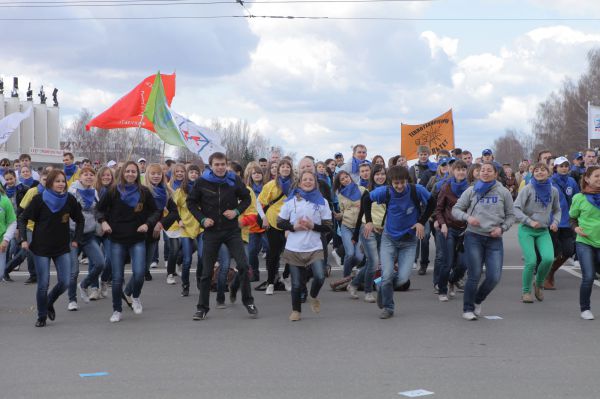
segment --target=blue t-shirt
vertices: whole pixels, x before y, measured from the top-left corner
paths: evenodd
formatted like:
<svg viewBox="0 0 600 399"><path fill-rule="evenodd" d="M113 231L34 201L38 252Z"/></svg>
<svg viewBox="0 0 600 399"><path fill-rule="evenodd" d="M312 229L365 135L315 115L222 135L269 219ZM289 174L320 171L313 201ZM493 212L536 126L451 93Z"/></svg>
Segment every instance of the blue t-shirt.
<svg viewBox="0 0 600 399"><path fill-rule="evenodd" d="M386 185L375 189L370 194L371 200L380 204L384 204L389 200L387 207L387 212L384 230L390 238L398 240L407 233L415 236L415 230L411 228L418 221L421 211L421 207L415 205L411 198L410 185L406 185L405 189L399 194L393 187ZM415 187L417 191L417 196L422 206L426 205L431 195L423 185L416 184Z"/></svg>
<svg viewBox="0 0 600 399"><path fill-rule="evenodd" d="M571 177L567 175L562 178L556 174L551 178L552 185L555 186L559 193L559 199L561 211L561 218L558 228L570 228L569 217L569 203L565 194L572 199L574 195L580 192L579 186L575 180Z"/></svg>

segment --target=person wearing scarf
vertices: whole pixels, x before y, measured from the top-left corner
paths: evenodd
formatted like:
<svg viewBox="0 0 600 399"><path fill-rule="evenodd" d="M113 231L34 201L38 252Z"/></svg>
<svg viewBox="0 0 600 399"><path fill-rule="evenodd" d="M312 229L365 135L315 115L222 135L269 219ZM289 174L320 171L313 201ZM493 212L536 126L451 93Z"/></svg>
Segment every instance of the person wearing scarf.
<svg viewBox="0 0 600 399"><path fill-rule="evenodd" d="M436 245L441 245L442 255L438 273L438 299L442 302L447 302L449 297L453 298L456 294L456 283L462 279L466 271L466 266L463 251L460 250L462 243L462 237L467 226L465 222L455 219L452 215L452 209L458 200L469 187L467 179L467 164L459 160L454 163L450 173L451 177L447 178L447 184L441 187L437 196L436 209L434 213L436 222L440 230L436 234Z"/></svg>
<svg viewBox="0 0 600 399"><path fill-rule="evenodd" d="M519 228L519 243L523 253L525 266L522 275L522 293L521 300L525 303L533 303L533 297L531 293L533 276L537 264L537 269L534 286L534 296L539 301L544 300L543 285L546 278L554 261L554 249L549 229L553 232L557 232L561 217L560 200L557 188L553 187L550 180L550 170L545 163L539 163L534 166L533 177L530 184L526 186L518 195L514 205L514 211L517 219L521 224ZM537 253L539 253L539 265Z"/></svg>
<svg viewBox="0 0 600 399"><path fill-rule="evenodd" d="M370 165L371 163L367 158L367 149L365 145L361 144L358 144L353 147L353 151L352 160L348 162L341 166L340 171L344 171L349 174L354 182L359 183L360 181L360 166L366 163Z"/></svg>
<svg viewBox="0 0 600 399"><path fill-rule="evenodd" d="M68 188L72 184L79 179L79 169L74 162L74 155L68 152L63 154L64 172L67 178L67 182Z"/></svg>
<svg viewBox="0 0 600 399"><path fill-rule="evenodd" d="M561 217L557 232L550 232L554 245L554 261L544 283L544 290L556 290L554 278L556 272L575 252L575 234L570 225L569 216L569 209L574 195L580 192L579 186L575 180L570 176L570 162L564 157L559 157L554 162L556 173L552 176L551 183L558 191L560 199Z"/></svg>
<svg viewBox="0 0 600 399"><path fill-rule="evenodd" d="M224 176L217 176L212 170L208 169L202 173L202 178L212 183L219 184L226 184L231 187L235 186L236 182L236 173L229 171L227 171Z"/></svg>
<svg viewBox="0 0 600 399"><path fill-rule="evenodd" d="M591 320L595 318L591 310L591 295L595 277L596 266L599 253L600 243L600 166L590 166L586 170L582 178L582 192L574 196L569 212L570 220L576 234L576 250L578 259L581 266L582 279L581 280L579 302L580 302L581 318L587 320Z"/></svg>
<svg viewBox="0 0 600 399"><path fill-rule="evenodd" d="M71 273L71 248L77 248L82 241L84 226L84 218L79 205L74 197L66 192L66 179L64 173L59 170L54 170L47 176L47 189L43 191L41 195L36 195L20 215L18 219L18 226L20 231L26 231L29 219L34 222L31 244L24 240L20 243L23 249L30 249L33 255L37 273L37 302L38 316L35 327L45 327L47 319L54 320L56 315L54 304L60 295L68 289ZM51 260L55 265L57 270L57 284L48 292ZM72 234L68 223L71 218L75 223L75 228Z"/></svg>
<svg viewBox="0 0 600 399"><path fill-rule="evenodd" d="M365 188L354 182L349 174L345 172L340 172L336 177L334 185L334 189L338 194L339 208L341 212L335 213L335 217L340 223L340 233L345 252L344 261L343 277L349 276L353 268L363 260L364 255L359 242L353 242L352 240L356 227L360 210L361 198Z"/></svg>
<svg viewBox="0 0 600 399"><path fill-rule="evenodd" d="M0 186L0 248L3 252L0 252L0 282L2 281L5 275L7 256L7 252L9 248L9 244L14 241L14 237L17 225L15 209L10 199L3 191Z"/></svg>
<svg viewBox="0 0 600 399"><path fill-rule="evenodd" d="M69 300L68 310L78 310L77 295L77 291L79 288L80 297L85 304L92 300L99 299L98 280L105 267L105 257L103 251L97 238L98 224L96 220L96 207L98 199L97 192L94 186L96 176L96 172L89 167L83 167L79 175L79 180L73 183L69 189L69 193L73 195L79 203L82 209L82 213L85 221L83 235L77 248L71 248L71 260L72 264L71 275L68 292ZM89 268L88 273L78 285L79 267L79 256L82 251L87 256ZM70 226L73 235L76 227L73 222ZM91 289L91 293L88 293L88 289Z"/></svg>
<svg viewBox="0 0 600 399"><path fill-rule="evenodd" d="M317 297L325 279L324 272L325 267L323 245L320 234L331 231L331 212L328 204L320 192L318 185L318 180L312 171L305 171L300 174L299 186L291 191L279 213L277 221L278 227L285 231L289 231L282 257L285 262L289 264L292 283L291 293L292 299L292 312L289 317L289 321L299 321L301 317L301 293L306 289L307 273L309 267L312 271L313 278L308 298L313 313L320 313L320 301Z"/></svg>
<svg viewBox="0 0 600 399"><path fill-rule="evenodd" d="M478 180L475 184L464 191L452 209L452 216L455 220L468 223L464 236L464 250L468 277L463 298L463 320L475 320L482 315L482 303L491 293L500 280L502 272L503 246L503 233L509 230L515 219L512 195L507 189L497 182L498 172L494 164L490 162L484 162L481 166ZM485 265L485 279L480 283L484 263Z"/></svg>

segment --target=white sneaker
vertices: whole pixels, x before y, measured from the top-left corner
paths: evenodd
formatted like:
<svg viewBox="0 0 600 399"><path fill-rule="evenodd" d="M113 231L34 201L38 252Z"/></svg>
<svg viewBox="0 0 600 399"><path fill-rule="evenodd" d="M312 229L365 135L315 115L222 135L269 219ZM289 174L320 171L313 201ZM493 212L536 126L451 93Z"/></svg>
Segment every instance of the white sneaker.
<svg viewBox="0 0 600 399"><path fill-rule="evenodd" d="M112 323L119 322L121 321L121 312L116 311L115 310L110 318L110 322Z"/></svg>
<svg viewBox="0 0 600 399"><path fill-rule="evenodd" d="M477 316L472 312L464 312L462 316L463 318L463 319L471 321L473 320L477 320Z"/></svg>
<svg viewBox="0 0 600 399"><path fill-rule="evenodd" d="M376 299L373 293L367 293L365 296L364 301L368 303L375 303L376 301Z"/></svg>
<svg viewBox="0 0 600 399"><path fill-rule="evenodd" d="M100 299L100 294L98 288L91 288L90 291L89 295L89 299L94 301Z"/></svg>
<svg viewBox="0 0 600 399"><path fill-rule="evenodd" d="M415 270L419 267L418 266L417 262L414 262L412 269Z"/></svg>
<svg viewBox="0 0 600 399"><path fill-rule="evenodd" d="M153 262L150 264L150 268L153 269L154 269L158 268L158 264L157 262Z"/></svg>
<svg viewBox="0 0 600 399"><path fill-rule="evenodd" d="M448 288L448 295L450 298L454 298L456 295L456 289L454 284L453 283L449 283Z"/></svg>
<svg viewBox="0 0 600 399"><path fill-rule="evenodd" d="M176 271L178 275L181 275L182 273L182 264L177 264L176 267Z"/></svg>
<svg viewBox="0 0 600 399"><path fill-rule="evenodd" d="M447 295L444 295L442 294L438 296L439 301L442 302L448 302L448 300L449 300Z"/></svg>
<svg viewBox="0 0 600 399"><path fill-rule="evenodd" d="M473 312L477 317L480 317L482 313L482 304L475 304L475 308Z"/></svg>
<svg viewBox="0 0 600 399"><path fill-rule="evenodd" d="M268 284L266 289L265 291L265 295L273 295L274 293L274 284Z"/></svg>
<svg viewBox="0 0 600 399"><path fill-rule="evenodd" d="M333 257L336 261L339 266L341 266L343 262L342 261L342 260L335 250L334 248L331 252L331 253Z"/></svg>
<svg viewBox="0 0 600 399"><path fill-rule="evenodd" d="M103 297L107 297L108 295L108 283L106 282L102 282L101 284L100 295Z"/></svg>
<svg viewBox="0 0 600 399"><path fill-rule="evenodd" d="M83 258L80 262L80 264L86 265L89 264L89 259L87 258Z"/></svg>
<svg viewBox="0 0 600 399"><path fill-rule="evenodd" d="M351 298L354 299L358 299L359 297L357 293L357 287L352 285L353 284L348 284L347 286L347 290L349 293Z"/></svg>
<svg viewBox="0 0 600 399"><path fill-rule="evenodd" d="M132 298L132 304L133 310L135 314L142 314L143 308L141 302L139 298Z"/></svg>
<svg viewBox="0 0 600 399"><path fill-rule="evenodd" d="M286 291L291 292L292 286L290 277L286 277L288 278L283 278L282 280L284 284Z"/></svg>
<svg viewBox="0 0 600 399"><path fill-rule="evenodd" d="M82 287L83 282L82 282L78 284L78 287L80 292L80 296L82 300L86 303L89 303L90 299L89 295L88 294L87 289Z"/></svg>
<svg viewBox="0 0 600 399"><path fill-rule="evenodd" d="M585 320L594 320L594 316L590 310L587 310L581 313L581 318Z"/></svg>
<svg viewBox="0 0 600 399"><path fill-rule="evenodd" d="M69 302L68 307L68 311L76 311L78 310L78 306L77 302L71 301L73 302Z"/></svg>
<svg viewBox="0 0 600 399"><path fill-rule="evenodd" d="M176 281L174 275L170 274L167 277L167 281L166 279L167 284L171 285L175 285L176 283Z"/></svg>

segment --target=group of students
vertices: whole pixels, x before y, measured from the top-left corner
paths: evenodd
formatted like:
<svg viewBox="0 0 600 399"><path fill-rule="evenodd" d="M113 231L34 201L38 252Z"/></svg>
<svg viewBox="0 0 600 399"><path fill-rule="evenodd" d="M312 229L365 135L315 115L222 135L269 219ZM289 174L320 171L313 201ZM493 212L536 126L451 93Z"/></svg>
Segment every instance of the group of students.
<svg viewBox="0 0 600 399"><path fill-rule="evenodd" d="M240 290L242 302L251 317L258 316L249 282L259 280L259 254L266 252L267 277L264 294L273 295L280 281L292 295L291 321L301 320L302 303L308 301L313 312L320 312L319 292L329 272L329 242L333 244L331 255L339 259L350 296L356 299L362 287L365 302L378 303L382 320L394 315L394 290L407 285L413 266L420 256L419 274L426 274L431 233L435 238L434 288L440 302L447 302L463 289L463 319L476 320L482 313L482 304L500 280L503 262L503 233L519 221L519 239L525 262L521 300L525 303L544 300L544 289L554 289L554 272L576 252L583 273L580 294L581 318L591 319L590 298L596 267L600 262L600 169L593 158L574 166L564 157L541 159L521 174L516 197L507 186L513 184L511 171L494 161L491 150L485 150L475 163L469 151L438 152L434 163L428 147L420 146L418 163L408 168L405 157L395 156L386 163L380 155L368 161L366 145L357 144L348 163L340 153L322 163L307 155L295 166L290 158L273 154L270 163L264 158L243 167L220 153L211 154L207 166L146 164L144 159L96 169L87 164L75 165L73 154L65 153L63 169L46 168L35 175L26 159L15 172L5 158L0 161L4 189L0 197L0 253L0 276L10 281L10 272L27 258L32 282L37 279L38 328L57 317L54 304L60 295L68 290L68 310L78 310L77 297L85 302L106 297L111 286L113 309L110 322L121 321L124 301L137 315L142 313L141 293L145 280L149 280L161 235L166 244L167 284L175 284L180 273L182 297L190 294L190 272L194 251L198 256L196 275L199 297L193 320L203 320L207 317L213 272L217 263L217 308L225 307L225 289L234 303ZM82 253L88 258L89 274L79 282L79 258ZM57 269L57 284L48 292L51 260ZM124 287L124 266L130 261L133 275ZM235 262L234 278L228 279L232 257ZM280 262L286 265L280 278Z"/></svg>

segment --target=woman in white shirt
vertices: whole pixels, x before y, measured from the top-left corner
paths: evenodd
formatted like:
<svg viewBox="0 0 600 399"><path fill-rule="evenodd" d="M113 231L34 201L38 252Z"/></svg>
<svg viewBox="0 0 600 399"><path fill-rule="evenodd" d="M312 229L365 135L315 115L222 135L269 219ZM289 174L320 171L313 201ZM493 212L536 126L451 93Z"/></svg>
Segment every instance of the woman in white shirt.
<svg viewBox="0 0 600 399"><path fill-rule="evenodd" d="M312 269L313 277L309 298L312 311L316 313L320 312L320 301L316 298L324 282L324 254L321 239L321 233L330 231L332 225L331 221L332 215L328 204L321 194L318 187L317 178L312 172L307 171L300 174L298 187L291 191L279 214L276 226L286 232L287 239L282 259L289 265L292 279L292 312L289 318L291 322L300 320L301 306L301 293L305 288L308 267Z"/></svg>

